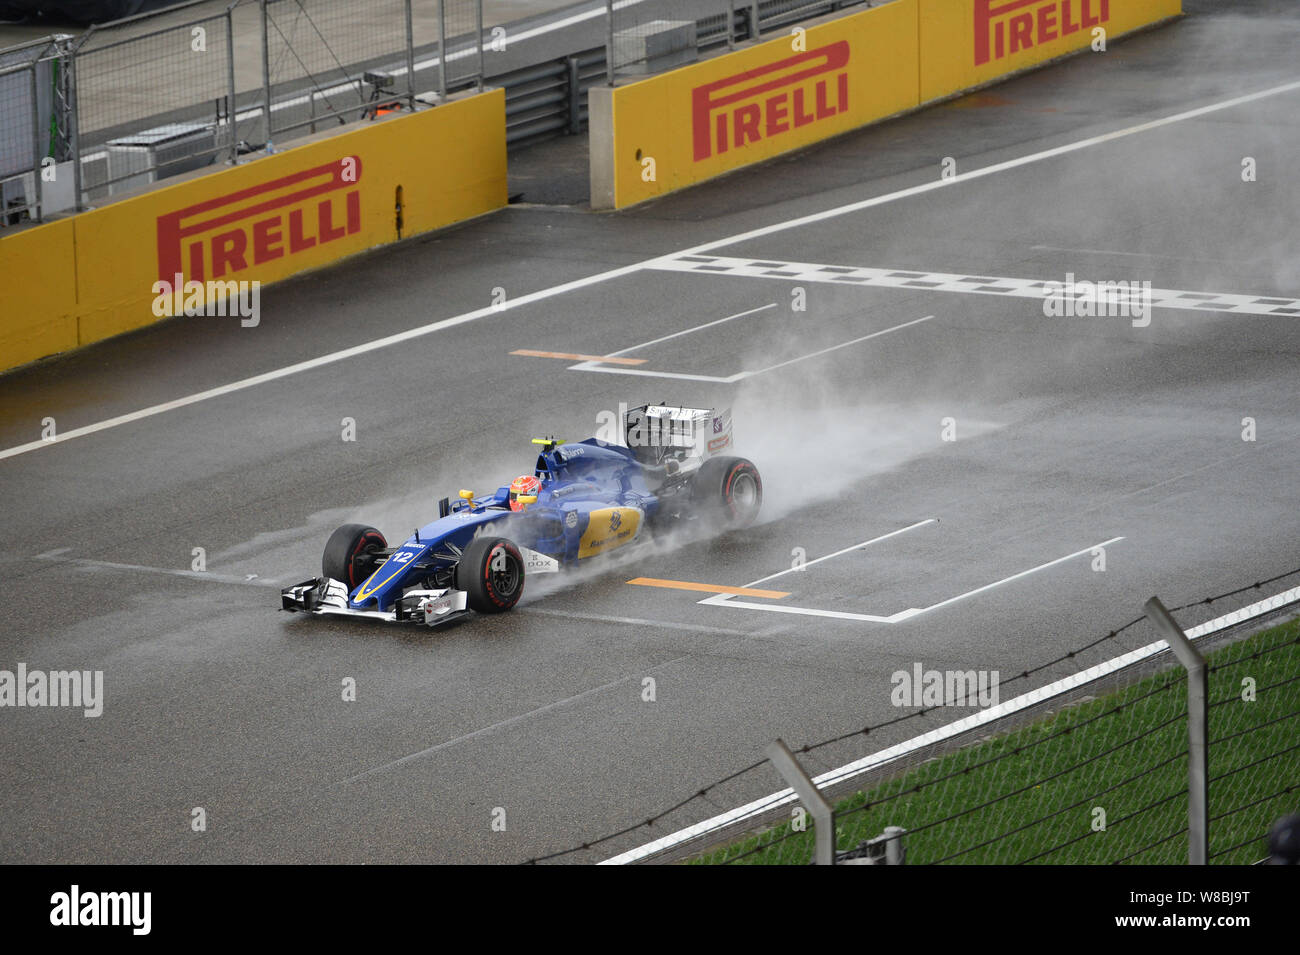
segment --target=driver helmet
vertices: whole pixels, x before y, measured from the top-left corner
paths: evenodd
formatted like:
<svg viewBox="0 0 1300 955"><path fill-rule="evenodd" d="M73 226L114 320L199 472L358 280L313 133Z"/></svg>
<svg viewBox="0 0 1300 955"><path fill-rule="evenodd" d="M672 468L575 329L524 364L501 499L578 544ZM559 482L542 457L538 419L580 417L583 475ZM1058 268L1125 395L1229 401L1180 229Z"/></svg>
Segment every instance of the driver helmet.
<svg viewBox="0 0 1300 955"><path fill-rule="evenodd" d="M516 478L511 484L509 490L509 505L512 511L522 511L526 509L528 503L517 500L522 496L536 496L541 488L541 482L537 477L530 475L525 475Z"/></svg>

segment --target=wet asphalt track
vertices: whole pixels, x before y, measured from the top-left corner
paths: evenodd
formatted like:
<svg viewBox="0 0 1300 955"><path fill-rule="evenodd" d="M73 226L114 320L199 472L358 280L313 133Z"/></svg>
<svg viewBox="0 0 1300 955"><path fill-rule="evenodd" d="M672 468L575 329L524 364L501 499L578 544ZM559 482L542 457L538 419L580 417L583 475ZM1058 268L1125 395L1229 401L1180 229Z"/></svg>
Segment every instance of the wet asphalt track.
<svg viewBox="0 0 1300 955"><path fill-rule="evenodd" d="M800 744L891 718L889 673L909 666L1016 671L1079 645L1136 615L1152 592L1178 603L1300 566L1296 516L1300 495L1300 315L1161 309L1144 329L1124 319L1047 318L1029 298L641 268L409 341L0 461L1 667L104 670L105 714L11 708L0 712L0 862L515 861L571 846L649 815L758 756L772 736ZM46 416L63 432L486 306L498 285L512 298L936 179L944 155L966 172L1300 79L1286 68L1300 29L1291 19L1206 14L930 110L616 216L545 206L517 207L266 290L258 329L210 318L173 321L0 377L0 449L35 440ZM1145 279L1162 289L1300 296L1296 171L1299 89L709 251L704 256L1028 279ZM604 408L655 399L734 404L739 442L767 477L768 520L749 530L533 590L519 612L430 633L280 615L275 587L314 575L323 541L334 525L360 518L399 539L461 485L485 490L531 468L530 435L588 436ZM738 585L788 569L795 547L813 559L915 524L908 532L780 578L784 606L871 616L942 605L894 623L698 604L703 595L626 585L633 575ZM571 362L508 355L515 348L606 354L756 308L760 311L635 351L647 371L721 379L833 349L733 383L570 370ZM1084 554L949 604L952 598L1110 540L1104 574ZM755 798L777 787L775 775L755 773L728 796ZM644 840L628 837L572 859L592 861ZM206 549L207 574L188 575L193 547ZM1258 182L1241 182L1242 156L1257 159ZM807 288L808 311L790 309L795 284ZM207 810L208 832L189 830L196 806ZM926 321L850 345L844 343L930 315ZM357 441L340 440L342 418L356 419ZM507 831L491 831L492 808L506 809ZM357 702L340 700L343 679L356 679ZM657 702L641 701L643 678L655 678ZM1241 440L1243 417L1256 419L1257 441ZM955 419L956 442L940 440L944 417Z"/></svg>

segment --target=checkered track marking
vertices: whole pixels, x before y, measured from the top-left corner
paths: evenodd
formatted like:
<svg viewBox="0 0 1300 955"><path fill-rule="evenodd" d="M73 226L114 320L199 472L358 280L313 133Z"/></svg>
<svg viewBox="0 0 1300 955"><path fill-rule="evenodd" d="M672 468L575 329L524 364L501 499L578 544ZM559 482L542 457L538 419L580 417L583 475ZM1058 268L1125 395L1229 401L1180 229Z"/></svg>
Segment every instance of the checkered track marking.
<svg viewBox="0 0 1300 955"><path fill-rule="evenodd" d="M1042 299L1047 281L1004 277L984 277L945 273L921 273L872 268L691 255L659 260L651 264L652 268L671 271L698 272L746 277L779 278L812 282L836 283L910 289ZM1300 299L1229 293L1213 293L1151 288L1151 307L1261 315L1300 315ZM1126 293L1118 293L1116 302L1126 301Z"/></svg>

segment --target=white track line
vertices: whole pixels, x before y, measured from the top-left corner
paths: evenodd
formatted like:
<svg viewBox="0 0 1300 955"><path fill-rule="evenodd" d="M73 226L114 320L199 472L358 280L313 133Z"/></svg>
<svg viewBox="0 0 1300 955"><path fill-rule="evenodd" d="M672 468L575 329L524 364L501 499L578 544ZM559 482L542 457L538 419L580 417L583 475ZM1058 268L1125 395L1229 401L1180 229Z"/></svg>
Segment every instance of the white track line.
<svg viewBox="0 0 1300 955"><path fill-rule="evenodd" d="M929 612L952 604L1092 552L1098 548L1122 541L1125 537L1116 537L1111 539L974 589L923 608L911 608L886 616L759 603L729 599L708 598L698 603L732 608L878 623L900 623Z"/></svg>
<svg viewBox="0 0 1300 955"><path fill-rule="evenodd" d="M874 538L831 553L804 563L799 567L792 567L758 579L744 585L747 589L791 573L804 572L809 567L853 551L863 549L874 544L900 535L920 527L939 522L936 518L929 518L887 533Z"/></svg>
<svg viewBox="0 0 1300 955"><path fill-rule="evenodd" d="M38 440L0 451L0 460L27 453L189 405L313 369L528 304L635 273L681 255L704 252L807 225L1014 169L1134 135L1300 89L1300 80L1157 119L960 174L949 180L936 180L740 233L679 251L543 289L494 306L485 307L245 379L69 431L50 441Z"/></svg>
<svg viewBox="0 0 1300 955"><path fill-rule="evenodd" d="M813 781L819 788L839 784L869 771L1063 694L1167 650L1167 644L1162 640L1124 654L909 740L817 776ZM762 815L778 807L794 802L797 795L790 789L785 789L606 860L600 864L630 864ZM1296 587L1237 610L1186 631L1188 638L1196 639L1259 617L1300 600L1300 587Z"/></svg>
<svg viewBox="0 0 1300 955"><path fill-rule="evenodd" d="M851 346L932 320L935 316L930 315L912 320L878 331L792 359L788 360L757 370L742 372L731 376L731 380L737 381L769 372L812 358L818 357L840 349Z"/></svg>
<svg viewBox="0 0 1300 955"><path fill-rule="evenodd" d="M865 541L806 562L799 567L793 567L766 576L745 584L744 588L751 588L787 574L806 571L807 568L839 556L855 551L864 549L872 545L905 533L920 527L939 522L932 518L923 520ZM732 594L718 594L696 601L701 604L717 605L733 599L736 595Z"/></svg>
<svg viewBox="0 0 1300 955"><path fill-rule="evenodd" d="M909 321L764 368L750 371L744 371L727 376L710 376L694 374L628 368L620 366L605 366L592 362L571 366L565 369L600 373L703 381L726 384L730 384L816 357L931 320L936 316L931 315Z"/></svg>
<svg viewBox="0 0 1300 955"><path fill-rule="evenodd" d="M742 630L669 621L565 611L528 606L517 607L516 613L536 614L560 618L591 621L641 627L650 627L725 636L755 636L759 631Z"/></svg>
<svg viewBox="0 0 1300 955"><path fill-rule="evenodd" d="M181 577L195 580L248 586L269 587L278 587L275 579L224 574L206 571L196 571L171 568L163 568L80 558L63 557L72 548L65 548L37 555L34 559L51 561L64 564L70 564L95 569L124 571Z"/></svg>
<svg viewBox="0 0 1300 955"><path fill-rule="evenodd" d="M1012 169L1061 156L1134 135L1300 89L1299 80L1160 118L959 174L948 180L937 179L888 194L857 201L783 222L761 227L660 258L671 259L679 255L700 253L807 225L929 192L949 188L955 184L971 181Z"/></svg>
<svg viewBox="0 0 1300 955"><path fill-rule="evenodd" d="M529 719L552 712L619 686L634 682L639 684L643 677L642 673L618 679L583 691L567 698L556 700L534 709L500 721L455 738L447 740L360 773L341 781L344 784L353 783L398 767L432 754ZM689 655L683 655L646 668L650 671L660 670L689 659Z"/></svg>
<svg viewBox="0 0 1300 955"><path fill-rule="evenodd" d="M605 357L621 357L635 351L679 337L690 334L718 325L777 307L777 303L770 303L763 306L753 308L719 319L713 320L700 325L685 329L645 342L616 351L607 353ZM590 364L594 362L585 362L579 365L570 366L574 368L581 368L583 364Z"/></svg>
<svg viewBox="0 0 1300 955"><path fill-rule="evenodd" d="M751 258L690 256L658 261L653 268L706 276L777 279L793 283L819 283L857 287L869 287L1023 298L1044 302L1050 289L1062 301L1078 302L1084 297L1079 293L1065 295L1064 279L1036 279L1017 277L994 277L984 273L969 274L915 271L818 263L789 262ZM1095 305L1123 306L1137 318L1136 309L1144 307L1269 316L1300 317L1300 299L1259 294L1200 292L1180 289L1142 288L1134 280L1110 292L1098 291L1094 281L1090 301Z"/></svg>

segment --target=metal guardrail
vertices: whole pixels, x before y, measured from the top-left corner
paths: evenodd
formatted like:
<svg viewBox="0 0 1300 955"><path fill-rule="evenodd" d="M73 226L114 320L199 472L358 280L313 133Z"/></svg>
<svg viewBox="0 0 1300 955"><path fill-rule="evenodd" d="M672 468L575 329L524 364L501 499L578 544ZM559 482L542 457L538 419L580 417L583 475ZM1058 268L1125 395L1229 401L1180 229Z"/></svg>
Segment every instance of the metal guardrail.
<svg viewBox="0 0 1300 955"><path fill-rule="evenodd" d="M517 70L485 76L485 84L506 89L507 143L513 147L526 146L556 135L569 135L581 132L587 125L586 90L608 81L608 48L598 47ZM695 49L706 52L760 38L762 33L868 2L863 0L769 0L759 3L748 0L734 0L731 11L701 17L695 21Z"/></svg>
<svg viewBox="0 0 1300 955"><path fill-rule="evenodd" d="M573 135L587 126L587 89L605 82L605 52L603 48L595 48L537 65L486 78L489 85L503 87L506 93L507 145L516 146L534 143L558 135Z"/></svg>

